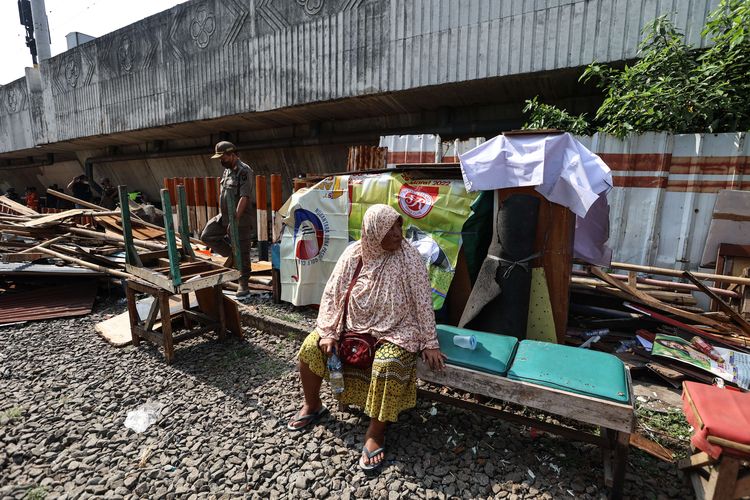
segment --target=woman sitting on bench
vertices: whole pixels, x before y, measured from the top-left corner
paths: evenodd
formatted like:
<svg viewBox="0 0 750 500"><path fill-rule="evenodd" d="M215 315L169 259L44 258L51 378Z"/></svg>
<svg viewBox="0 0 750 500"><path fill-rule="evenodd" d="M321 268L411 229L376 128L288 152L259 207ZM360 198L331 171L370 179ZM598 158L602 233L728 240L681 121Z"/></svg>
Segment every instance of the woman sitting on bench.
<svg viewBox="0 0 750 500"><path fill-rule="evenodd" d="M308 428L328 412L320 398L322 378L329 378L326 362L336 349L343 330L370 334L378 340L372 368L363 370L344 365L344 390L339 397L340 403L361 406L370 419L359 464L363 470L378 468L384 461L386 422L396 422L400 412L416 405L416 363L419 352L433 370L443 369L445 356L439 350L431 299L431 288L425 265L418 252L405 241L402 234L402 217L390 206L379 204L370 207L364 215L361 240L350 245L339 259L324 291L315 330L306 337L299 354L299 370L305 398L303 408L288 422L287 429L297 431ZM361 269L354 277L361 261ZM348 307L344 305L349 294Z"/></svg>

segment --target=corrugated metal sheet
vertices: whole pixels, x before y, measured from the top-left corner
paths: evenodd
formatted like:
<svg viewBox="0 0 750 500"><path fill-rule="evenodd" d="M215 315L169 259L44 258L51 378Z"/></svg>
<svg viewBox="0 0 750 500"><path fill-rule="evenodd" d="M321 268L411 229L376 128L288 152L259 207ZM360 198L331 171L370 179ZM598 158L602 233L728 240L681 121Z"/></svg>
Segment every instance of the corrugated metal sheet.
<svg viewBox="0 0 750 500"><path fill-rule="evenodd" d="M85 315L90 313L96 296L97 284L95 280L83 280L69 285L38 289L34 289L27 292L9 293L0 296L0 324L24 321L59 318Z"/></svg>
<svg viewBox="0 0 750 500"><path fill-rule="evenodd" d="M664 133L649 133L622 140L610 136L600 135L578 138L609 165L613 172L615 187L608 197L611 207L609 244L614 250L613 260L638 264L684 269L697 269L700 263L717 194L720 189L747 190L750 186L750 144L745 133L671 135Z"/></svg>

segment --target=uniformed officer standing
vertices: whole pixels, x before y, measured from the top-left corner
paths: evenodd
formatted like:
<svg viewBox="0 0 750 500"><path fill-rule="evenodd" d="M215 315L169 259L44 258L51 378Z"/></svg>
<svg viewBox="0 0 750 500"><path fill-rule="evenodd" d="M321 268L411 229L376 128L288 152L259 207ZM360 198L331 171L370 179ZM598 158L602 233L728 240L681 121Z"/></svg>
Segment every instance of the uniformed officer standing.
<svg viewBox="0 0 750 500"><path fill-rule="evenodd" d="M215 145L215 154L210 158L219 159L224 169L221 181L220 202L220 214L210 219L207 223L201 235L201 239L209 248L225 257L232 255L229 234L229 221L227 213L229 209L234 210L235 220L238 227L241 258L241 276L238 282L239 286L237 297L242 297L249 294L248 281L250 274L250 251L252 236L251 198L253 189L254 175L249 166L240 160L235 145L227 141L221 141ZM227 207L227 195L231 191L236 201L236 207Z"/></svg>

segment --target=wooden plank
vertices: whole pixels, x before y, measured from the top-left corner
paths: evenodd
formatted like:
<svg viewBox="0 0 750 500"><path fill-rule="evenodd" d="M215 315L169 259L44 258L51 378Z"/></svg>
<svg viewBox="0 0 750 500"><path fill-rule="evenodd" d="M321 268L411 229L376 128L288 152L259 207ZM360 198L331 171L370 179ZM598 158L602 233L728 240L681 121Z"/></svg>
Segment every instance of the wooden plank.
<svg viewBox="0 0 750 500"><path fill-rule="evenodd" d="M216 286L228 282L236 280L240 277L239 271L231 270L226 270L228 271L217 275L209 276L192 281L183 283L179 288L180 292L195 291L204 288Z"/></svg>
<svg viewBox="0 0 750 500"><path fill-rule="evenodd" d="M224 310L226 320L226 328L234 335L241 338L243 334L238 304L234 300L222 294L222 306ZM215 290L211 288L204 288L195 292L199 305L199 309L208 315L215 318L219 318L219 312L216 305L217 302Z"/></svg>
<svg viewBox="0 0 750 500"><path fill-rule="evenodd" d="M584 422L630 433L633 429L635 417L632 405L617 403L505 378L451 365L447 365L443 371L434 372L419 359L417 367L417 376L422 380L530 407Z"/></svg>
<svg viewBox="0 0 750 500"><path fill-rule="evenodd" d="M123 232L123 237L125 246L126 260L127 264L134 266L143 266L134 245L131 225L129 205L126 203L121 203L121 217ZM127 187L123 185L118 186L119 199L123 200L127 199Z"/></svg>
<svg viewBox="0 0 750 500"><path fill-rule="evenodd" d="M707 439L709 443L728 448L750 455L750 445L745 444L714 436L709 435Z"/></svg>
<svg viewBox="0 0 750 500"><path fill-rule="evenodd" d="M205 178L201 177L196 177L192 179L194 188L195 198L196 224L194 228L197 235L200 235L207 222L206 199L206 191Z"/></svg>
<svg viewBox="0 0 750 500"><path fill-rule="evenodd" d="M610 285L622 291L631 295L636 300L667 313L701 324L712 326L721 331L732 332L733 330L723 323L701 315L685 311L668 305L610 276L600 268L592 266L590 272Z"/></svg>
<svg viewBox="0 0 750 500"><path fill-rule="evenodd" d="M38 215L38 212L26 206L12 200L4 195L0 195L0 204L4 205L14 211L22 215Z"/></svg>
<svg viewBox="0 0 750 500"><path fill-rule="evenodd" d="M177 187L178 203L178 207L177 209L180 215L179 220L179 230L181 245L185 254L195 257L194 251L190 243L190 228L188 224L188 211L186 199L185 186L181 185Z"/></svg>
<svg viewBox="0 0 750 500"><path fill-rule="evenodd" d="M693 275L690 271L684 271L684 277L692 282L704 293L710 298L711 298L718 307L732 318L740 327L744 332L750 334L750 324L737 312L731 307L721 298L713 292Z"/></svg>
<svg viewBox="0 0 750 500"><path fill-rule="evenodd" d="M72 209L66 211L47 215L21 224L24 227L42 227L53 222L60 221L67 218L77 216L82 214L87 211L83 209Z"/></svg>
<svg viewBox="0 0 750 500"><path fill-rule="evenodd" d="M711 473L705 492L706 498L715 499L731 499L734 493L736 481L740 465L738 460L727 456L723 456L720 462L716 465Z"/></svg>
<svg viewBox="0 0 750 500"><path fill-rule="evenodd" d="M617 262L611 262L609 267L619 269L636 271L666 276L682 277L683 270L678 270L662 268L650 266L646 266ZM746 278L726 275L695 272L692 274L700 279L718 282L750 285L750 278Z"/></svg>
<svg viewBox="0 0 750 500"><path fill-rule="evenodd" d="M196 200L193 178L183 178L182 190L184 188L186 195L186 209L189 221L188 232L190 231L190 228L196 228L197 226ZM180 188L178 185L178 194Z"/></svg>
<svg viewBox="0 0 750 500"><path fill-rule="evenodd" d="M174 230L171 218L164 216L165 231L167 242L167 247L170 264L170 278L175 287L179 287L182 283L180 268L180 255L177 248ZM161 189L161 195L162 205L164 213L171 213L172 207L167 189Z"/></svg>
<svg viewBox="0 0 750 500"><path fill-rule="evenodd" d="M688 471L694 469L702 467L706 465L711 465L717 461L711 457L705 452L701 451L683 459L678 462L678 467L679 469Z"/></svg>
<svg viewBox="0 0 750 500"><path fill-rule="evenodd" d="M147 282L176 294L176 289L174 285L168 277L154 272L146 268L139 267L126 264L125 268L127 272Z"/></svg>
<svg viewBox="0 0 750 500"><path fill-rule="evenodd" d="M629 442L630 446L637 448L657 458L666 462L671 463L674 461L674 454L669 450L658 443L649 439L642 435L637 433L630 434Z"/></svg>
<svg viewBox="0 0 750 500"><path fill-rule="evenodd" d="M129 279L133 277L127 273L121 272L121 271L97 265L45 248L39 248L39 251L58 258L78 265L84 267L120 278Z"/></svg>

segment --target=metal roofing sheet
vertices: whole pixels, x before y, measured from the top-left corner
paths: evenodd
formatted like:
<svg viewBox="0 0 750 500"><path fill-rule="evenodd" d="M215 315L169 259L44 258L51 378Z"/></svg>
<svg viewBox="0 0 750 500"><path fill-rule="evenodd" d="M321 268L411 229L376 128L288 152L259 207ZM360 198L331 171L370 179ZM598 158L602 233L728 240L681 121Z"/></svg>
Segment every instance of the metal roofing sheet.
<svg viewBox="0 0 750 500"><path fill-rule="evenodd" d="M90 313L96 296L97 286L96 280L77 280L71 284L0 295L0 324L32 320L50 319L85 315Z"/></svg>

